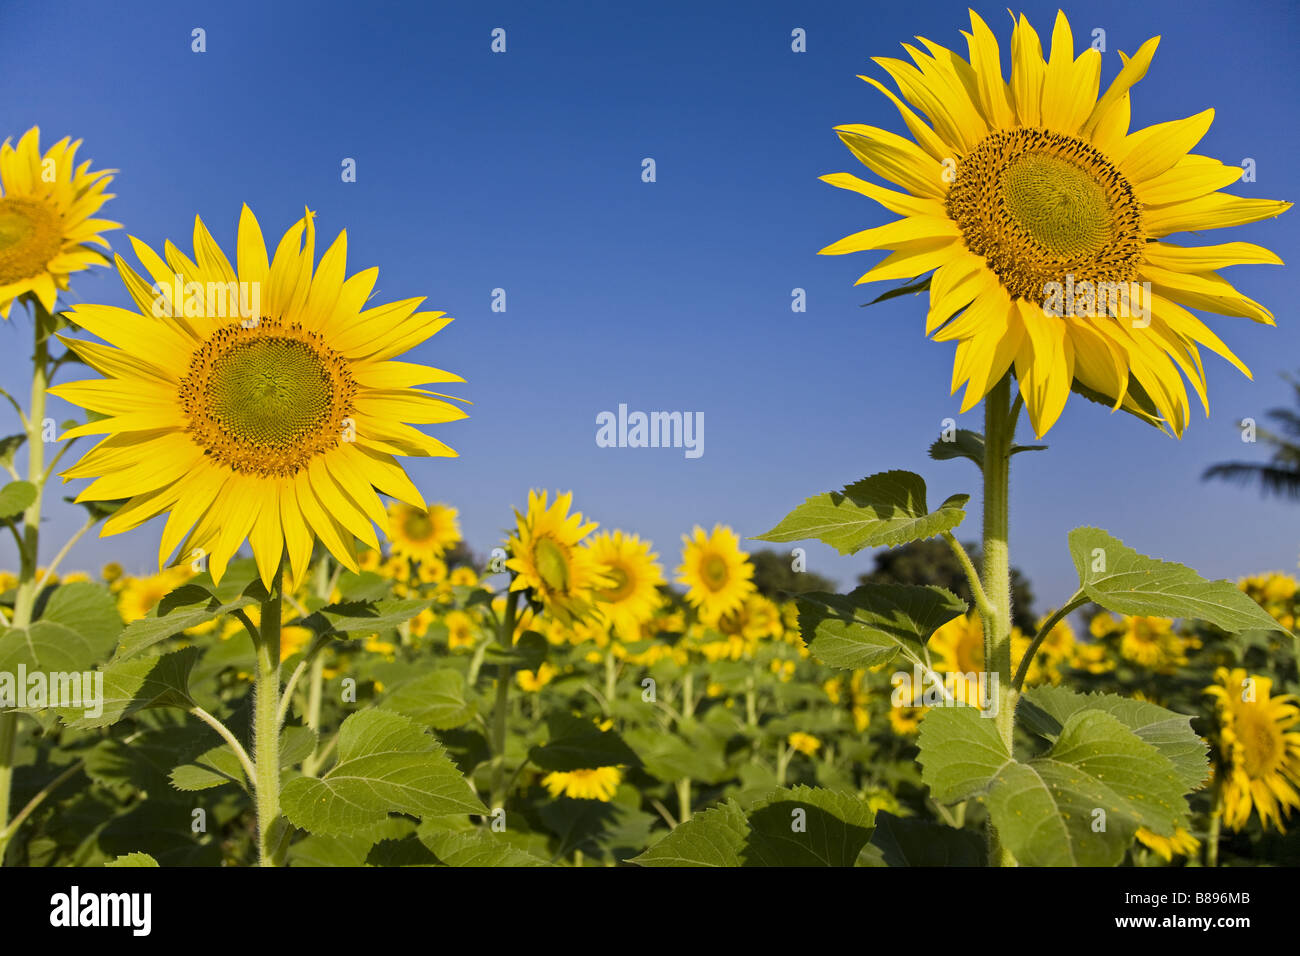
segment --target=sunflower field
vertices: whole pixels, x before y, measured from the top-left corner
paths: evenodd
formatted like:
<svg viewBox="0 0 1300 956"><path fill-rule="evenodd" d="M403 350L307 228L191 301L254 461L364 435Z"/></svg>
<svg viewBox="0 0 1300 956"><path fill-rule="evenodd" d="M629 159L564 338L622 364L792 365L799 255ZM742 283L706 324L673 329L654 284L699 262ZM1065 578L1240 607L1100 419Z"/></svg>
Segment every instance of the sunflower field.
<svg viewBox="0 0 1300 956"><path fill-rule="evenodd" d="M430 343L452 317L384 292L380 270L350 263L347 231L319 234L315 211L267 232L249 205L230 211L236 239L224 249L199 216L186 239L151 247L108 218L115 174L82 157L82 141L16 129L0 150L0 314L31 339L30 393L7 397L22 429L1 441L0 516L14 539L0 588L0 857L3 867L459 867L1054 866L1203 867L1300 864L1300 583L1292 573L1242 566L1240 580L1210 580L1185 565L1139 553L1109 530L1080 525L1061 544L1078 574L1077 591L1040 615L1015 587L1008 529L1019 505L1008 477L1017 454L1041 455L1068 402L1086 401L1147 423L1152 444L1179 440L1208 391L1202 349L1250 373L1197 312L1275 324L1273 313L1219 276L1227 265L1281 265L1273 251L1247 242L1181 245L1168 236L1272 220L1292 204L1225 193L1243 169L1193 152L1214 111L1130 130L1131 103L1160 43L1147 39L1102 87L1100 52L1080 45L1064 12L1042 40L1026 17L1013 18L1007 47L974 10L962 45L904 44L909 60L876 57L877 122L836 127L856 170L821 177L899 217L823 247L823 254L887 252L859 281L919 297L927 337L955 346L950 390L983 428L949 428L929 447L930 471L972 486L933 505L922 474L878 468L800 502L773 500L763 527L684 521L680 541L655 541L591 514L569 490L539 487L500 507L498 540L465 541L457 502L413 479L411 461L456 457L452 443L475 425L455 353ZM914 554L931 573L869 574L845 592L786 557L813 541L840 553ZM81 542L150 527L151 573L80 561ZM71 292L92 269L113 271L132 307L102 304ZM82 523L67 541L49 540L53 507L80 507ZM53 423L50 397L79 410L77 420Z"/></svg>

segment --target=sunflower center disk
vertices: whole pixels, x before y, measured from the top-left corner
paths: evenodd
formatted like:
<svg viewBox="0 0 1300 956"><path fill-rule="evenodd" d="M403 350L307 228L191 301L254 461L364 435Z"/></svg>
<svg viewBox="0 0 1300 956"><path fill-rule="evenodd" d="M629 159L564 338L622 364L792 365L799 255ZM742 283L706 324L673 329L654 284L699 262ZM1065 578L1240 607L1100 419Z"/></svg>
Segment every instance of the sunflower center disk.
<svg viewBox="0 0 1300 956"><path fill-rule="evenodd" d="M992 133L960 162L946 201L948 214L961 229L968 249L985 260L1012 297L1042 304L1050 288L1085 282L1125 284L1136 279L1143 243L1138 203L1127 180L1101 153L1080 139L1038 129L1023 128Z"/></svg>
<svg viewBox="0 0 1300 956"><path fill-rule="evenodd" d="M617 602L628 596L632 588L632 580L624 568L614 565L607 568L605 573L611 584L608 589L600 592L603 599L609 602Z"/></svg>
<svg viewBox="0 0 1300 956"><path fill-rule="evenodd" d="M57 255L62 246L60 217L43 202L19 197L15 198L0 198L0 285L34 277L45 270L49 261Z"/></svg>
<svg viewBox="0 0 1300 956"><path fill-rule="evenodd" d="M726 583L728 576L727 564L721 557L713 555L706 558L701 564L701 574L705 583L710 589L715 591L719 589Z"/></svg>
<svg viewBox="0 0 1300 956"><path fill-rule="evenodd" d="M568 562L561 547L548 537L538 538L535 548L535 558L538 574L549 588L558 592L564 592L568 589L569 575Z"/></svg>
<svg viewBox="0 0 1300 956"><path fill-rule="evenodd" d="M413 512L407 514L402 525L404 533L410 540L418 542L427 541L433 534L433 523L427 513Z"/></svg>
<svg viewBox="0 0 1300 956"><path fill-rule="evenodd" d="M251 329L236 323L219 329L195 354L179 389L182 405L189 418L189 434L213 459L236 470L266 476L292 476L314 457L336 446L342 438L356 387L345 360L324 345L319 336L293 324L265 319Z"/></svg>
<svg viewBox="0 0 1300 956"><path fill-rule="evenodd" d="M1256 714L1251 714L1245 719L1239 719L1239 736L1243 738L1245 754L1244 765L1247 775L1253 779L1262 778L1275 769L1282 751L1280 735L1275 725Z"/></svg>

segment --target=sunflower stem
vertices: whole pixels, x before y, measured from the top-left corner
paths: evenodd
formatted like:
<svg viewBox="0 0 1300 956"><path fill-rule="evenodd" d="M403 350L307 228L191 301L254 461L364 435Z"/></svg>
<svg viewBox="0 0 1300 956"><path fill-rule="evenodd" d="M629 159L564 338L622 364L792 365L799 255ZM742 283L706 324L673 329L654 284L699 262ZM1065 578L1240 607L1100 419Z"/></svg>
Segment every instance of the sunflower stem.
<svg viewBox="0 0 1300 956"><path fill-rule="evenodd" d="M491 799L488 808L494 810L503 807L507 796L504 786L504 777L508 723L509 693L511 667L508 661L504 661L497 667L497 685L493 716L493 750L494 756L491 781ZM507 590L505 608L498 637L499 644L506 653L512 652L517 602L519 594L518 590Z"/></svg>
<svg viewBox="0 0 1300 956"><path fill-rule="evenodd" d="M985 667L995 678L995 725L1008 753L1013 749L1016 695L1011 672L1011 597L1008 533L1010 450L1016 423L1010 412L1010 378L1008 374L985 397L985 453L983 473L984 495L982 566L983 589L991 617L983 620ZM989 864L996 866L1015 865L1014 857L1003 847L995 829L989 824Z"/></svg>
<svg viewBox="0 0 1300 956"><path fill-rule="evenodd" d="M259 859L261 867L280 866L279 853L281 831L283 827L280 812L279 706L280 702L280 631L283 599L282 568L278 568L268 597L261 602L260 631L256 644L257 665L255 683L254 716L254 760Z"/></svg>
<svg viewBox="0 0 1300 956"><path fill-rule="evenodd" d="M12 628L25 628L31 623L38 590L37 574L41 510L45 477L43 430L49 372L48 339L54 325L51 315L33 296L33 364L30 406L23 420L26 432L28 479L36 488L36 496L23 515L23 533L19 543L20 570L11 623ZM17 714L7 711L0 714L0 831L7 832L9 817L17 733ZM0 846L0 867L3 863L8 840L8 835Z"/></svg>
<svg viewBox="0 0 1300 956"><path fill-rule="evenodd" d="M1219 846L1223 811L1222 798L1222 768L1216 765L1214 769L1215 776L1211 801L1212 807L1205 847L1204 863L1206 867L1214 868L1218 866Z"/></svg>

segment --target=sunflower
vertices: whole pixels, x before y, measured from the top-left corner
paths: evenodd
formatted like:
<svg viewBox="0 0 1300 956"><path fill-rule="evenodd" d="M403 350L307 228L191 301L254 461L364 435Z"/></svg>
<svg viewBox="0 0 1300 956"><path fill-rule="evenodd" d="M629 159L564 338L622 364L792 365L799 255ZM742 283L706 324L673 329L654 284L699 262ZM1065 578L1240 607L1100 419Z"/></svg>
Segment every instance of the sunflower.
<svg viewBox="0 0 1300 956"><path fill-rule="evenodd" d="M811 757L815 755L822 745L821 741L813 735L803 732L797 731L789 734L787 740L788 745L792 750Z"/></svg>
<svg viewBox="0 0 1300 956"><path fill-rule="evenodd" d="M551 772L541 781L553 797L565 796L574 799L608 802L612 800L621 781L621 771L616 767L603 767L591 769L582 769L565 772Z"/></svg>
<svg viewBox="0 0 1300 956"><path fill-rule="evenodd" d="M236 267L232 267L200 219L194 228L195 263L168 242L165 260L138 239L131 241L154 286L116 257L117 268L141 313L103 305L79 305L69 317L110 346L66 338L67 347L107 378L57 386L52 393L97 413L97 420L63 432L63 437L108 436L63 474L65 479L97 477L76 500L130 499L105 523L102 535L119 533L168 511L159 551L160 566L180 544L181 555L206 554L216 582L247 536L264 584L270 586L285 551L296 583L305 575L315 537L348 569L356 571L355 540L380 550L372 521L387 533L389 520L375 489L423 509L423 499L396 460L395 455L454 456L455 451L407 423L434 424L467 417L441 394L413 386L463 380L454 374L394 359L452 321L441 313L417 312L421 298L364 308L378 273L372 268L345 279L346 233L340 233L313 273L315 234L311 211L285 234L270 262L258 223L246 205L239 223Z"/></svg>
<svg viewBox="0 0 1300 956"><path fill-rule="evenodd" d="M683 535L684 547L681 566L677 569L677 581L687 586L686 600L698 609L702 619L712 622L742 607L746 598L756 590L752 580L754 569L746 553L740 550L738 535L729 527L717 523L708 535L701 526L696 526L691 537Z"/></svg>
<svg viewBox="0 0 1300 956"><path fill-rule="evenodd" d="M465 611L455 610L447 613L443 622L447 629L447 642L449 650L457 650L463 648L472 648L477 641L477 631L473 619Z"/></svg>
<svg viewBox="0 0 1300 956"><path fill-rule="evenodd" d="M33 127L12 147L7 139L0 149L0 315L7 319L16 297L32 292L46 311L53 311L58 292L68 288L68 275L94 265L109 266L107 259L88 245L110 246L99 233L122 227L117 223L92 217L113 195L105 192L115 170L90 171L89 159L76 166L74 157L82 142L65 137L42 154L39 147L39 128Z"/></svg>
<svg viewBox="0 0 1300 956"><path fill-rule="evenodd" d="M1120 656L1149 670L1169 672L1188 663L1186 651L1193 644L1178 635L1173 629L1172 623L1169 619L1141 616L1126 616L1123 620L1123 629L1120 641Z"/></svg>
<svg viewBox="0 0 1300 956"><path fill-rule="evenodd" d="M651 542L641 540L638 535L618 531L596 534L586 546L609 582L608 586L596 591L599 611L619 636L626 640L635 640L639 637L640 625L651 618L662 602L658 588L665 583L657 554L650 552Z"/></svg>
<svg viewBox="0 0 1300 956"><path fill-rule="evenodd" d="M457 509L442 503L431 504L427 508L417 507L401 502L394 502L388 510L392 554L419 562L440 558L449 549L462 540Z"/></svg>
<svg viewBox="0 0 1300 956"><path fill-rule="evenodd" d="M1195 854L1200 846L1200 841L1181 826L1176 828L1172 836L1161 836L1144 827L1140 827L1136 833L1137 840L1161 858L1167 863L1172 862L1173 856L1189 857Z"/></svg>
<svg viewBox="0 0 1300 956"><path fill-rule="evenodd" d="M515 675L518 686L523 692L537 693L552 681L558 672L555 667L548 662L543 661L535 672L530 670L518 670Z"/></svg>
<svg viewBox="0 0 1300 956"><path fill-rule="evenodd" d="M598 526L596 522L584 523L580 512L569 514L572 493L558 494L554 502L548 505L548 492L529 491L527 513L516 512L518 533L508 541L512 557L505 564L516 573L510 590L531 589L553 615L564 622L589 616L593 611L594 590L607 584L592 551L579 546L582 540Z"/></svg>
<svg viewBox="0 0 1300 956"><path fill-rule="evenodd" d="M887 716L892 729L898 736L912 736L917 734L921 720L929 708L921 706L890 707Z"/></svg>
<svg viewBox="0 0 1300 956"><path fill-rule="evenodd" d="M1206 693L1214 698L1219 721L1223 812L1224 822L1233 830L1241 830L1249 820L1252 808L1257 809L1262 825L1286 832L1281 820L1294 808L1300 808L1300 732L1290 729L1300 722L1300 709L1293 694L1272 695L1272 679L1257 675L1248 676L1245 670L1219 667L1215 673L1215 683L1206 688Z"/></svg>
<svg viewBox="0 0 1300 956"><path fill-rule="evenodd" d="M124 623L128 624L145 617L166 595L195 576L189 565L181 565L144 578L126 577L117 595L118 611Z"/></svg>
<svg viewBox="0 0 1300 956"><path fill-rule="evenodd" d="M1071 387L1137 413L1180 436L1190 414L1184 375L1209 411L1199 345L1221 356L1250 376L1247 368L1188 307L1275 324L1267 308L1241 294L1214 271L1227 265L1281 263L1273 252L1244 242L1191 248L1163 241L1171 233L1243 225L1281 214L1289 202L1234 197L1217 191L1239 179L1243 170L1190 152L1210 127L1214 110L1129 133L1130 89L1146 74L1160 38L1143 43L1099 98L1101 53L1087 48L1076 59L1069 21L1058 12L1046 61L1035 29L1022 16L1012 29L1009 78L1004 79L997 39L972 10L968 60L921 37L925 51L903 44L915 65L895 58L874 58L898 85L902 99L873 78L861 77L892 100L914 140L872 126L846 125L835 130L859 161L902 193L840 172L822 180L873 199L902 219L852 235L821 250L824 254L893 250L858 283L930 275L927 336L957 343L951 391L966 385L961 411L972 409L1013 366L1035 433L1044 435L1061 414ZM904 100L926 114L928 124Z"/></svg>

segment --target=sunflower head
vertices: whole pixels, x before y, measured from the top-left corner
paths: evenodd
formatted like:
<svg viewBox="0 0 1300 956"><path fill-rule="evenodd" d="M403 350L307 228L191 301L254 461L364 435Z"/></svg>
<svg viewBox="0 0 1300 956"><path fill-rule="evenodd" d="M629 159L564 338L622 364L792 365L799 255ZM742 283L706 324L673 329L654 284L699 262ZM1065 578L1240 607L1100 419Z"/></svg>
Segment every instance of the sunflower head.
<svg viewBox="0 0 1300 956"><path fill-rule="evenodd" d="M421 562L439 558L462 540L457 509L442 503L430 504L426 509L399 502L395 502L388 508L390 547L394 555Z"/></svg>
<svg viewBox="0 0 1300 956"><path fill-rule="evenodd" d="M616 767L600 767L602 768L582 769L565 772L552 772L543 778L542 783L553 797L565 796L574 799L610 802L615 795L622 778L621 771Z"/></svg>
<svg viewBox="0 0 1300 956"><path fill-rule="evenodd" d="M516 534L508 541L511 558L505 563L515 574L510 590L531 590L553 616L565 622L592 615L596 589L608 587L609 583L590 549L579 546L583 539L598 527L596 522L584 522L581 512L570 513L572 493L558 494L551 504L548 492L530 490L527 512L516 512L517 524Z"/></svg>
<svg viewBox="0 0 1300 956"><path fill-rule="evenodd" d="M731 528L718 524L707 534L702 527L696 526L691 536L683 536L684 549L676 580L687 587L686 600L697 608L702 619L709 623L717 623L722 616L741 610L748 596L755 592L753 580L754 568L746 553L741 550L739 537Z"/></svg>
<svg viewBox="0 0 1300 956"><path fill-rule="evenodd" d="M106 192L114 170L90 171L89 159L77 165L74 158L82 142L63 138L42 155L39 145L39 129L33 126L14 147L7 139L0 149L0 315L7 319L16 297L32 292L46 311L53 311L58 292L68 288L68 275L95 265L108 266L105 256L91 248L91 244L109 248L100 233L121 227L117 223L93 217L113 195Z"/></svg>
<svg viewBox="0 0 1300 956"><path fill-rule="evenodd" d="M641 540L637 535L617 531L596 534L587 546L607 581L607 586L595 590L599 611L623 640L639 639L641 625L652 617L663 601L658 589L665 582L656 554L650 551L650 542Z"/></svg>
<svg viewBox="0 0 1300 956"><path fill-rule="evenodd" d="M863 77L896 105L911 139L870 125L843 125L836 130L858 161L897 190L839 172L823 180L866 196L903 218L847 237L821 250L826 254L891 250L859 283L929 276L928 336L957 343L951 391L966 387L961 410L968 411L1013 369L1034 429L1041 437L1057 420L1072 389L1181 435L1189 415L1186 378L1209 413L1200 348L1217 353L1249 375L1247 368L1189 308L1273 323L1270 311L1235 290L1216 270L1227 265L1282 262L1272 251L1246 243L1190 247L1166 241L1174 233L1240 225L1279 215L1289 202L1234 197L1218 191L1240 179L1242 169L1191 152L1212 122L1213 110L1130 132L1130 92L1151 64L1159 38L1144 42L1100 96L1101 53L1089 47L1077 55L1069 21L1058 12L1047 57L1038 35L1024 16L1014 21L1006 73L996 36L973 10L966 56L925 39L903 46L911 62L881 56L873 61L897 83L897 95L875 78Z"/></svg>
<svg viewBox="0 0 1300 956"><path fill-rule="evenodd" d="M1220 765L1224 821L1231 829L1240 830L1248 823L1252 809L1258 811L1262 825L1286 832L1282 819L1300 806L1300 731L1292 730L1300 721L1300 707L1292 694L1273 695L1271 678L1249 674L1242 668L1230 669L1220 667L1215 674L1215 683L1206 688L1206 693L1215 700L1219 726Z"/></svg>
<svg viewBox="0 0 1300 956"><path fill-rule="evenodd" d="M387 534L390 521L378 491L423 510L425 501L397 462L397 456L453 456L453 450L415 427L466 417L451 397L415 386L462 380L452 373L395 359L452 321L441 313L417 312L422 299L365 307L378 274L374 268L346 277L346 233L341 233L316 264L314 218L310 212L290 229L269 259L258 222L245 206L239 222L236 262L232 265L200 219L195 219L193 260L168 242L161 257L142 241L130 240L152 283L117 256L116 265L139 312L103 305L80 305L69 314L72 321L109 344L65 338L67 347L104 378L58 385L51 393L99 414L97 420L65 432L63 437L107 436L62 476L95 479L76 500L129 499L104 525L102 535L125 531L166 512L159 550L160 566L178 548L185 562L204 557L216 582L244 540L249 541L263 581L269 589L285 554L295 581L303 580L316 538L348 569L357 571L356 540L379 552L376 525Z"/></svg>

